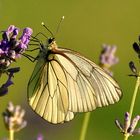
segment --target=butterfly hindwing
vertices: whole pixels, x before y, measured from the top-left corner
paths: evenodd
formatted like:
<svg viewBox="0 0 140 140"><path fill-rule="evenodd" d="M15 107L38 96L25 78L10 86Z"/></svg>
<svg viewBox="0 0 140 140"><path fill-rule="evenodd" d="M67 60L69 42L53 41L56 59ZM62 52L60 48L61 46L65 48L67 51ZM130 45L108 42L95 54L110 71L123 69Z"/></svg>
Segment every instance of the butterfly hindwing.
<svg viewBox="0 0 140 140"><path fill-rule="evenodd" d="M76 79L75 83L73 84L76 85L76 86L75 92L70 92L68 93L72 93L68 95L74 94L72 97L77 95L78 97L76 101L77 102L73 103L75 100L74 100L70 98L72 103L71 104L78 104L78 99L79 101L79 105L77 105L78 108L82 102L83 107L76 110L75 111L73 110L71 111L78 112L84 112L92 110L98 107L106 106L110 104L114 104L116 102L120 100L121 94L122 94L118 84L117 83L114 79L110 76L101 68L93 62L79 54L73 51L66 49L61 49L65 57L61 56L61 55L58 57L61 64L62 63L64 64L62 65L66 70L69 74L71 70L70 68L69 70L63 62L65 61L66 65L68 63L67 61L71 62L77 71L77 72L74 73L78 75L74 75L73 78L75 77ZM72 87L68 87L69 90L75 86L70 86ZM72 85L70 81L70 85ZM80 90L76 90L77 88ZM62 60L65 59L67 60ZM74 83L74 78L73 80Z"/></svg>

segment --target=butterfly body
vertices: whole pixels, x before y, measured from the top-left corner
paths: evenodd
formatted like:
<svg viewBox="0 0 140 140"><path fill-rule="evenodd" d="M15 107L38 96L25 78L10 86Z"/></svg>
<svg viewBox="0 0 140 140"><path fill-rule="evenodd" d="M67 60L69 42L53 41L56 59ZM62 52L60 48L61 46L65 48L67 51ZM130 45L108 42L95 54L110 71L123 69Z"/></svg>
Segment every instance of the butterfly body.
<svg viewBox="0 0 140 140"><path fill-rule="evenodd" d="M48 40L48 45L45 47L43 44L37 59L37 63L35 67L31 77L28 84L28 95L29 103L33 110L42 117L49 122L54 123L52 124L63 123L69 121L73 119L76 112L86 112L91 111L99 107L107 106L114 103L119 101L122 94L120 88L115 80L110 76L101 68L93 62L76 52L68 49L59 48L56 43L54 39L50 39L52 40Z"/></svg>

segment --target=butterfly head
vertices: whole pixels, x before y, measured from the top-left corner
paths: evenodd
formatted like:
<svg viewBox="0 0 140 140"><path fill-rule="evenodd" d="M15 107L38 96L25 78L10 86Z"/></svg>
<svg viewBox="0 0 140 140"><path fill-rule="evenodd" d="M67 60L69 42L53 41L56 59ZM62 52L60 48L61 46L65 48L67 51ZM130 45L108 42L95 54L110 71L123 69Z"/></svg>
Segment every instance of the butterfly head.
<svg viewBox="0 0 140 140"><path fill-rule="evenodd" d="M48 41L48 48L49 50L53 50L57 48L57 44L56 43L55 38L50 38L46 41Z"/></svg>
<svg viewBox="0 0 140 140"><path fill-rule="evenodd" d="M46 41L48 41L48 44L51 44L54 40L55 42L55 38L50 38Z"/></svg>

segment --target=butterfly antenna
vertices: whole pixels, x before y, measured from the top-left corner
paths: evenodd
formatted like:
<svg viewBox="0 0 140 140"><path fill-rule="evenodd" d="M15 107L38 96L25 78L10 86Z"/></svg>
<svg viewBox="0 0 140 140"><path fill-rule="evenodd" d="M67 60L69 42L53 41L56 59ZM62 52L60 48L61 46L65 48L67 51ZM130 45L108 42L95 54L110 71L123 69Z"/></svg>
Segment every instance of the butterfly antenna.
<svg viewBox="0 0 140 140"><path fill-rule="evenodd" d="M63 16L62 16L58 25L56 30L55 37L58 32L60 28L61 24L65 17Z"/></svg>
<svg viewBox="0 0 140 140"><path fill-rule="evenodd" d="M41 32L38 33L34 36L35 38L40 35L41 35L46 38L48 39L48 37L44 34Z"/></svg>
<svg viewBox="0 0 140 140"><path fill-rule="evenodd" d="M41 25L45 27L45 28L52 36L54 39L54 35L53 34L44 23L43 21L41 24Z"/></svg>

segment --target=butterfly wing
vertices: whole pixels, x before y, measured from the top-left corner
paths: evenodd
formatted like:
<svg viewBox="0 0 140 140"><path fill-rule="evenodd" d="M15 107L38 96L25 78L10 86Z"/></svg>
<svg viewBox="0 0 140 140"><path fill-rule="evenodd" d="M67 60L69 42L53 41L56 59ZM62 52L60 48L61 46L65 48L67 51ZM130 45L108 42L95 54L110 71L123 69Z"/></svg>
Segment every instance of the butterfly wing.
<svg viewBox="0 0 140 140"><path fill-rule="evenodd" d="M94 63L86 58L75 52L67 49L63 49L59 48L54 54L50 54L51 58L51 61L46 62L45 58L40 59L37 63L28 84L28 93L29 103L35 112L48 121L55 124L57 123L61 123L72 120L75 112L84 112L91 111L99 107L106 106L110 104L114 104L116 102L120 100L121 95L121 91L118 85L114 79L110 76L102 69Z"/></svg>
<svg viewBox="0 0 140 140"><path fill-rule="evenodd" d="M36 65L32 75L29 81L27 92L28 90L28 95L29 103L33 110L42 117L49 122L56 124L57 123L62 123L62 122L71 120L74 116L73 112L68 111L68 91L65 84L67 83L66 80L63 69L62 68L55 60L49 61L51 62L46 62L46 60L42 58L43 59L39 59Z"/></svg>
<svg viewBox="0 0 140 140"><path fill-rule="evenodd" d="M69 110L73 111L74 112L85 112L93 110L97 107L109 106L107 105L112 104L113 104L118 101L119 101L122 93L120 88L116 81L101 68L93 62L79 54L79 53L69 50L65 49L61 49L61 50L65 56L65 58L61 55L58 56L59 62L65 70L67 74L67 81L71 82L68 82L69 96Z"/></svg>

